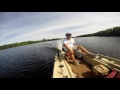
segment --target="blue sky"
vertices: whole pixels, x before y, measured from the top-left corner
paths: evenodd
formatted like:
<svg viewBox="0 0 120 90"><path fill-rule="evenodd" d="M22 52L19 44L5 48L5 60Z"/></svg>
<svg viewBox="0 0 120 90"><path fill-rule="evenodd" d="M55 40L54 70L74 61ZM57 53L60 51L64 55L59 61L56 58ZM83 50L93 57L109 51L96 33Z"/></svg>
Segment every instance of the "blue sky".
<svg viewBox="0 0 120 90"><path fill-rule="evenodd" d="M46 39L59 38L63 38L65 37L65 33L70 32L71 32L73 36L81 35L86 34L92 33L110 28L117 26L120 26L120 12L0 12L0 45L8 44L12 43L25 41L32 40L40 40L46 38Z"/></svg>

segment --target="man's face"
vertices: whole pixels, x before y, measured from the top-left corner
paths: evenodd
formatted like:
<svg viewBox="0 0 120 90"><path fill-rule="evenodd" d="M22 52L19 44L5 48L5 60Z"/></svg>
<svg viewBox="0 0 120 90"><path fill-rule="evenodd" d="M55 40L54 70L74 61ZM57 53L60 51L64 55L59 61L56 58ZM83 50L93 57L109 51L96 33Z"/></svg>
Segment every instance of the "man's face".
<svg viewBox="0 0 120 90"><path fill-rule="evenodd" d="M67 39L70 39L71 37L71 35L66 35Z"/></svg>

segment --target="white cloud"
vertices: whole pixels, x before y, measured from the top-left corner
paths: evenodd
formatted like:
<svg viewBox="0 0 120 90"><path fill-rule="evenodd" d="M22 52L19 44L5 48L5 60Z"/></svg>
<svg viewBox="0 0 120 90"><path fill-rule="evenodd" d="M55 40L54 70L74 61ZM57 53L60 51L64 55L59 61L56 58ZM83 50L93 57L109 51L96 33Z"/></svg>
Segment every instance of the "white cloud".
<svg viewBox="0 0 120 90"><path fill-rule="evenodd" d="M18 13L6 12L8 13L4 13L3 16L0 17L0 45L7 44L11 43L24 41L31 40L39 40L45 38L58 38L62 37L63 38L65 33L67 32L71 32L73 35L74 36L85 34L92 33L102 30L103 30L117 26L120 26L120 12L39 12L41 13L37 12L16 12Z"/></svg>

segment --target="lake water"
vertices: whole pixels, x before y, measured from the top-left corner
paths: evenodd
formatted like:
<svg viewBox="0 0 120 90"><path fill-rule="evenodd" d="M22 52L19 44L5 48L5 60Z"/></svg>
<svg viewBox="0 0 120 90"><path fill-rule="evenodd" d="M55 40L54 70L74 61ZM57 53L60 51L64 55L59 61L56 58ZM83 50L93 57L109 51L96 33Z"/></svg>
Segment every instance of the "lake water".
<svg viewBox="0 0 120 90"><path fill-rule="evenodd" d="M109 56L115 58L120 59L120 37L84 37L80 38L77 38L75 39L76 43L81 45L88 49L88 50L94 52L92 53L97 53Z"/></svg>
<svg viewBox="0 0 120 90"><path fill-rule="evenodd" d="M54 59L55 53L59 52L60 51L56 48L61 48L61 40L57 40L55 41L51 41L39 43L28 45L12 48L1 50L0 51L0 78L51 78L52 76L53 71ZM112 57L120 59L120 37L82 37L80 38L75 38L76 44L80 44L81 45L88 49L90 51L94 53L98 53L106 55Z"/></svg>

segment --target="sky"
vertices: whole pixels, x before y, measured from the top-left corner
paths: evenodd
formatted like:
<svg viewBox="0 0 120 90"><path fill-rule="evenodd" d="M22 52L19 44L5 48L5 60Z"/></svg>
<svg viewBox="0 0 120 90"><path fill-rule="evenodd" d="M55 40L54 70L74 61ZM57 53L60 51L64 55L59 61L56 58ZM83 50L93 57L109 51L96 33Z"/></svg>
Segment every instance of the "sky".
<svg viewBox="0 0 120 90"><path fill-rule="evenodd" d="M120 26L120 12L0 12L0 46L3 45L13 43L26 41L33 40L49 39L58 38L65 38L65 33L69 32L72 33L72 36L76 36L80 35L93 33L110 28L117 27L115 26Z"/></svg>

